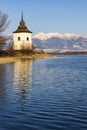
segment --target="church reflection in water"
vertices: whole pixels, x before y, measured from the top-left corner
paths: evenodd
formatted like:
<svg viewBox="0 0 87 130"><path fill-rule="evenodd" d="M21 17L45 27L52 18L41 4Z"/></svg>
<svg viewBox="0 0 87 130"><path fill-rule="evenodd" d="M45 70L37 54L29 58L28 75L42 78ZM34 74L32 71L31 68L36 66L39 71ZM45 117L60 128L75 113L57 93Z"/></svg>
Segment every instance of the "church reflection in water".
<svg viewBox="0 0 87 130"><path fill-rule="evenodd" d="M33 88L31 88L32 80L32 60L20 60L14 63L14 86L17 91L17 93L19 97L19 101L20 103L19 104L21 105L19 109L19 111L23 111L22 108L24 106L27 99L25 98L28 98L29 94L28 95L29 91Z"/></svg>
<svg viewBox="0 0 87 130"><path fill-rule="evenodd" d="M17 88L23 90L24 89L25 90L28 86L28 88L31 87L32 79L32 60L27 61L29 60L20 60L14 63L14 79L15 87L19 87Z"/></svg>

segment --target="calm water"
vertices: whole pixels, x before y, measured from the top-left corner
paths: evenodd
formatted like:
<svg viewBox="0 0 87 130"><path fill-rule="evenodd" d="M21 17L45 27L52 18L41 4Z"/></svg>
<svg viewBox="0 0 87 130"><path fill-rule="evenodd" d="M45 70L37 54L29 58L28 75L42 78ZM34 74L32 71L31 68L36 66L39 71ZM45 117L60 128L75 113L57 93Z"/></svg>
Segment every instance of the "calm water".
<svg viewBox="0 0 87 130"><path fill-rule="evenodd" d="M18 61L14 63L2 64L0 66L0 130L55 130L87 130L87 56L61 56L56 58L48 59L38 59L33 61L21 60Z"/></svg>

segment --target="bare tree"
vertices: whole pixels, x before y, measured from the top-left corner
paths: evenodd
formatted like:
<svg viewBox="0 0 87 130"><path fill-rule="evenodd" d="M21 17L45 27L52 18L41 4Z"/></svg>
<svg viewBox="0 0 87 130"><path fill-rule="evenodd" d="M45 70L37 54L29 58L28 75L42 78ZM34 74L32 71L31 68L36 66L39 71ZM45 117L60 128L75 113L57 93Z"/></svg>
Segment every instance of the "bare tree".
<svg viewBox="0 0 87 130"><path fill-rule="evenodd" d="M8 17L8 15L4 13L3 14L0 10L0 43L4 43L7 39L7 37L4 37L2 34L5 30L9 24Z"/></svg>
<svg viewBox="0 0 87 130"><path fill-rule="evenodd" d="M0 43L5 43L8 39L8 37L1 35L0 36Z"/></svg>
<svg viewBox="0 0 87 130"><path fill-rule="evenodd" d="M8 19L8 15L4 13L3 14L0 10L0 33L4 32L7 27L9 23Z"/></svg>

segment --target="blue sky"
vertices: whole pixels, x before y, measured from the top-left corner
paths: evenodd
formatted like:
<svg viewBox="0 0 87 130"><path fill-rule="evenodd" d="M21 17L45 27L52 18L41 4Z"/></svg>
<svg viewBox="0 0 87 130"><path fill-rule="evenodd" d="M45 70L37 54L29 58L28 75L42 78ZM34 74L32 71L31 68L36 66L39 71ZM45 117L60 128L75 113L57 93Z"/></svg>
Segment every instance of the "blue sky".
<svg viewBox="0 0 87 130"><path fill-rule="evenodd" d="M9 26L5 33L10 34L17 29L18 26L20 21L21 15L22 9L24 14L24 19L27 26L33 33L34 34L41 32L47 33L51 32L66 33L75 33L80 34L87 35L87 0L0 0L0 9L3 13L7 13L8 15L8 19L11 21Z"/></svg>

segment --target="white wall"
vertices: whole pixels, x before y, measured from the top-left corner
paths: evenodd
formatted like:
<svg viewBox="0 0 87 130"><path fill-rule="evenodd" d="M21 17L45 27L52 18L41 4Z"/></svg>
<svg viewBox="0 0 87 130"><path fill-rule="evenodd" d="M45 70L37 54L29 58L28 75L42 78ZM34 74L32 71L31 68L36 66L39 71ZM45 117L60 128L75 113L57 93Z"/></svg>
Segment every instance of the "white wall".
<svg viewBox="0 0 87 130"><path fill-rule="evenodd" d="M21 50L21 46L25 47L25 48L29 47L28 48L32 49L32 35L33 34L24 32L22 33L15 33L13 34L14 44L14 50ZM19 42L18 37L20 37L20 41ZM29 39L29 41L27 41L27 36Z"/></svg>

